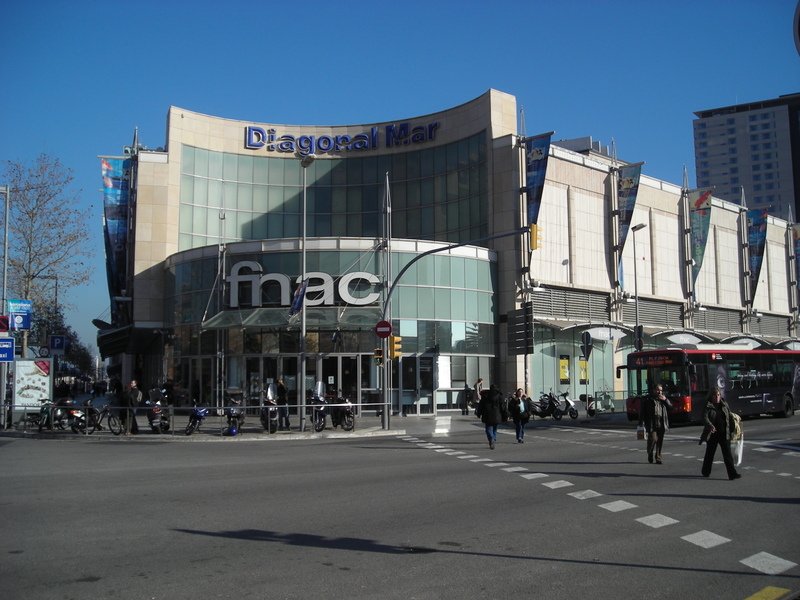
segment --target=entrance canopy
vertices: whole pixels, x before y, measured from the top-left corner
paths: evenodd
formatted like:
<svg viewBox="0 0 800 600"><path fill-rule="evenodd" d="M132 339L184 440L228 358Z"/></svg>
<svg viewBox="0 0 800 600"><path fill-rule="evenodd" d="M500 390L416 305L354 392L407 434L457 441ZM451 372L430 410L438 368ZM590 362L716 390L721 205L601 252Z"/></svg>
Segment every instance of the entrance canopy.
<svg viewBox="0 0 800 600"><path fill-rule="evenodd" d="M302 317L298 314L290 317L288 308L252 308L250 309L236 309L221 311L202 324L202 329L207 330L235 328L241 329L276 330L300 330ZM382 313L380 307L306 307L306 329L336 329L349 330L373 328L381 318Z"/></svg>

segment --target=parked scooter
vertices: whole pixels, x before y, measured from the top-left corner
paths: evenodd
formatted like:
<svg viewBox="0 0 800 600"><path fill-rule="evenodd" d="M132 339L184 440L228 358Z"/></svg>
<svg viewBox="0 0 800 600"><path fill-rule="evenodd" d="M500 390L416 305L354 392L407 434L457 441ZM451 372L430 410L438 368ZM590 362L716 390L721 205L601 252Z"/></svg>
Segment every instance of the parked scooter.
<svg viewBox="0 0 800 600"><path fill-rule="evenodd" d="M227 435L236 436L245 422L245 416L244 399L242 390L238 388L229 388L226 392L226 403L225 414L227 418Z"/></svg>
<svg viewBox="0 0 800 600"><path fill-rule="evenodd" d="M148 408L147 413L147 419L153 433L165 433L169 431L170 427L170 415L169 410L166 406L167 400L165 389L154 388L149 391L149 397L145 403Z"/></svg>
<svg viewBox="0 0 800 600"><path fill-rule="evenodd" d="M530 402L532 417L546 418L551 416L555 418L556 410L559 414L558 419L561 419L561 409L559 408L559 404L552 392L548 393L542 391L538 400Z"/></svg>
<svg viewBox="0 0 800 600"><path fill-rule="evenodd" d="M578 411L575 402L570 398L568 390L558 395L557 398L558 407L554 409L553 416L555 420L560 420L564 414L568 414L573 419L578 419Z"/></svg>
<svg viewBox="0 0 800 600"><path fill-rule="evenodd" d="M312 423L315 432L320 432L324 430L326 426L326 409L327 405L324 393L324 388L322 382L317 382L315 389L311 397L312 407Z"/></svg>
<svg viewBox="0 0 800 600"><path fill-rule="evenodd" d="M185 433L187 436L198 430L202 423L208 415L210 409L203 407L198 407L195 399L193 402L193 408L189 416L189 422L185 429Z"/></svg>
<svg viewBox="0 0 800 600"><path fill-rule="evenodd" d="M262 404L260 412L260 420L264 430L271 434L276 432L278 428L278 411L276 399L277 393L276 386L274 383L269 385L266 397Z"/></svg>
<svg viewBox="0 0 800 600"><path fill-rule="evenodd" d="M355 420L353 404L347 399L338 397L335 405L331 407L331 420L333 428L336 429L340 425L344 431L351 431L354 427L354 418Z"/></svg>
<svg viewBox="0 0 800 600"><path fill-rule="evenodd" d="M604 391L599 394L597 398L581 394L580 398L586 402L586 407L587 415L591 417L604 412L615 412L615 407L612 396L607 392Z"/></svg>

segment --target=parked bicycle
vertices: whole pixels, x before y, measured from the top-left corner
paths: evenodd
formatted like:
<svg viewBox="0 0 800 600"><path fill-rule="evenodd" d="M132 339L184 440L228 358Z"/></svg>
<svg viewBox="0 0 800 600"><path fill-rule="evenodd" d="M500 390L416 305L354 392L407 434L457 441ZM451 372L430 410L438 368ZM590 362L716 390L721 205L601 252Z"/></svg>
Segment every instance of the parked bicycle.
<svg viewBox="0 0 800 600"><path fill-rule="evenodd" d="M91 434L98 430L103 430L102 422L105 420L109 431L114 435L121 435L123 428L122 423L109 404L105 404L102 409L98 409L91 405L91 400L86 408L89 415L88 420L88 433Z"/></svg>

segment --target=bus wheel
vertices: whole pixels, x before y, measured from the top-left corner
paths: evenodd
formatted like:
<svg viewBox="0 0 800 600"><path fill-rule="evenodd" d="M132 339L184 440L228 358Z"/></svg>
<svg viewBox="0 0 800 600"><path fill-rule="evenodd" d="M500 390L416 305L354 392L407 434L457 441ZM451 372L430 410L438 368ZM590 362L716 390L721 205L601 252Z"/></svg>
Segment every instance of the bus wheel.
<svg viewBox="0 0 800 600"><path fill-rule="evenodd" d="M794 411L792 399L790 396L786 395L784 398L784 410L777 415L780 417L788 417L793 415Z"/></svg>

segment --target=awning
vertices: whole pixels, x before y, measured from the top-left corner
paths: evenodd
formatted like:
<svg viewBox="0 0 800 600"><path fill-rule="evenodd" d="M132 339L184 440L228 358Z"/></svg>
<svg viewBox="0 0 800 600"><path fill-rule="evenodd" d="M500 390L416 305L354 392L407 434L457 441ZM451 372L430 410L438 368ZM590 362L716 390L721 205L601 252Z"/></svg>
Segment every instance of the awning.
<svg viewBox="0 0 800 600"><path fill-rule="evenodd" d="M280 308L259 308L239 310L229 310L218 313L202 324L203 330L236 328L245 329L296 330L302 325L300 313L290 318L288 308ZM377 307L351 307L306 307L306 329L333 329L352 330L372 328L381 320L381 309Z"/></svg>

